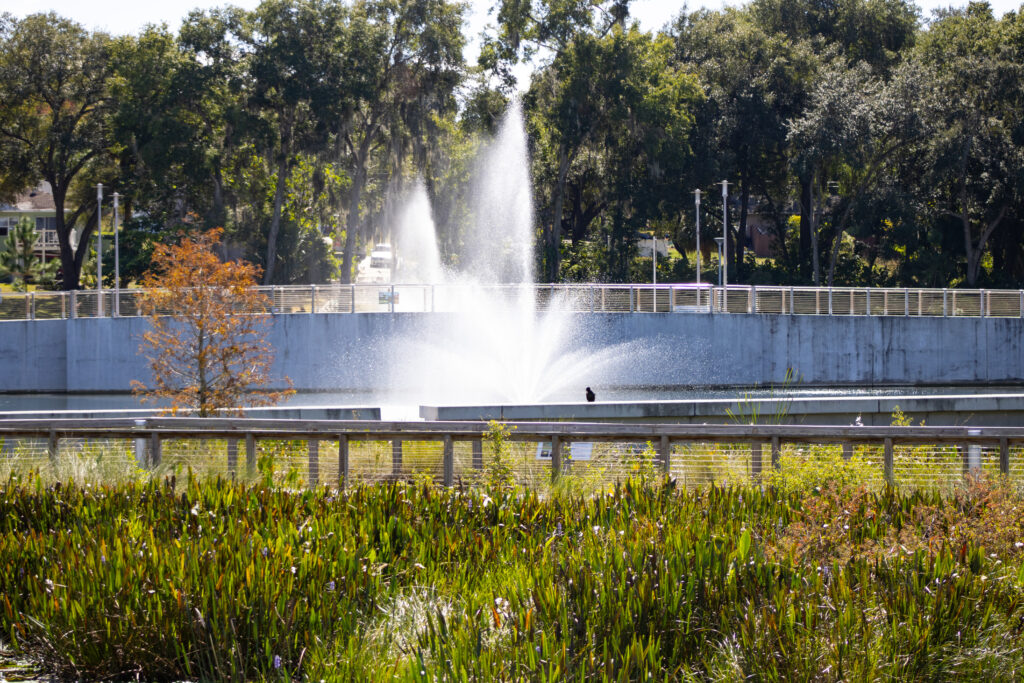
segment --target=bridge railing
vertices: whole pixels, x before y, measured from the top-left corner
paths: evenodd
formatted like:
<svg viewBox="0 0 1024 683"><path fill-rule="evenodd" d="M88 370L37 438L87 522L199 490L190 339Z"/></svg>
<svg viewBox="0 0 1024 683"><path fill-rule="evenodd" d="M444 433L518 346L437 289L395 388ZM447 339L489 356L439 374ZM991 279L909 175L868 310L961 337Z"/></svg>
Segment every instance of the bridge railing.
<svg viewBox="0 0 1024 683"><path fill-rule="evenodd" d="M267 311L273 314L465 311L491 304L482 295L501 295L510 300L527 296L539 311L555 308L579 312L608 313L710 313L795 315L1024 318L1024 290L749 286L731 285L726 288L688 284L645 285L641 284L473 285L332 284L320 285L258 287L267 298ZM3 293L0 299L0 320L36 320L139 315L139 302L144 290L124 289L115 295L113 290L96 291Z"/></svg>
<svg viewBox="0 0 1024 683"><path fill-rule="evenodd" d="M482 422L445 422L328 421L221 418L114 419L0 420L0 473L5 477L22 469L49 473L53 478L82 477L100 481L116 478L119 472L135 478L140 466L160 475L188 468L199 475L276 476L282 481L343 487L358 482L431 479L442 485L483 482L496 470L513 472L517 480L528 485L547 486L569 476L599 489L633 474L670 475L685 486L766 481L790 468L803 468L802 481L808 471L833 472L840 461L847 463L865 484L937 488L952 487L975 475L1003 476L1018 484L1024 479L1024 427L876 427L772 425L706 425L508 422L502 450L495 450L492 425Z"/></svg>

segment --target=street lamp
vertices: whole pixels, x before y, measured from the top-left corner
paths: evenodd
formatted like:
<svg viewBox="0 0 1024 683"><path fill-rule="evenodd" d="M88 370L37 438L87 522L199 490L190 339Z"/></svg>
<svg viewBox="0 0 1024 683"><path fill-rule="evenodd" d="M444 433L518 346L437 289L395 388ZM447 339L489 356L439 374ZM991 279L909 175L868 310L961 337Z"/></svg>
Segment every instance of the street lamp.
<svg viewBox="0 0 1024 683"><path fill-rule="evenodd" d="M700 203L701 189L694 190L695 198L696 230L696 277L698 304L699 305L701 269L700 229Z"/></svg>
<svg viewBox="0 0 1024 683"><path fill-rule="evenodd" d="M653 285L657 286L657 238L656 233L652 228L652 241L653 245L652 254L652 281Z"/></svg>
<svg viewBox="0 0 1024 683"><path fill-rule="evenodd" d="M115 288L114 301L114 309L113 314L119 317L119 300L120 296L119 277L119 202L120 195L116 191L113 195L114 223L115 273L114 290Z"/></svg>
<svg viewBox="0 0 1024 683"><path fill-rule="evenodd" d="M97 210L97 281L98 317L103 317L104 313L102 290L102 231L101 208L103 196L103 186L100 182L97 186L97 199L98 203Z"/></svg>
<svg viewBox="0 0 1024 683"><path fill-rule="evenodd" d="M727 210L728 190L728 184L727 180L722 180L723 216L723 238L722 245L723 259L722 263L723 271L722 281L723 291L723 307L727 311L728 262L728 219Z"/></svg>

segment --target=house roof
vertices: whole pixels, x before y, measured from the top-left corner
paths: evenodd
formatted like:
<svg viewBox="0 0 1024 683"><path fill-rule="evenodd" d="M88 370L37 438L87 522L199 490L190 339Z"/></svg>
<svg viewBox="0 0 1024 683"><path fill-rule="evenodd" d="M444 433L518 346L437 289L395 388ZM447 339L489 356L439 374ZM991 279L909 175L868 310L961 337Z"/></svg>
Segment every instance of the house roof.
<svg viewBox="0 0 1024 683"><path fill-rule="evenodd" d="M47 212L55 212L55 206L50 185L44 181L35 188L19 194L12 203L0 202L0 212L20 212L24 213Z"/></svg>

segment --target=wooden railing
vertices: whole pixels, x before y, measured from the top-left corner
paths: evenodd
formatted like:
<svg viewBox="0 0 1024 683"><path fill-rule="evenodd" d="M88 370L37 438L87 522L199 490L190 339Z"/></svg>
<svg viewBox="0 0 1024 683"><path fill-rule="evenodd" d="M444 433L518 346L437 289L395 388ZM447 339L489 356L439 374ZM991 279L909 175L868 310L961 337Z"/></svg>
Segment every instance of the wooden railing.
<svg viewBox="0 0 1024 683"><path fill-rule="evenodd" d="M161 464L164 443L171 440L226 440L228 469L234 474L242 454L247 473L254 474L257 463L257 444L263 440L305 441L308 460L308 482L319 482L321 442L337 444L339 487L350 483L349 449L359 441L392 442L391 474L401 479L403 444L414 442L438 442L442 445L440 481L449 486L455 482L454 444L468 442L473 446L473 467L480 469L484 441L493 425L482 422L409 422L277 420L217 418L150 418L130 419L0 420L0 438L8 444L24 439L45 441L49 458L56 461L63 441L132 440L139 464L153 469ZM557 480L567 468L563 455L572 443L647 443L655 453L657 469L672 474L686 456L672 453L676 446L687 444L740 444L749 451L749 475L757 481L768 467L779 467L783 447L805 444L841 446L844 459L852 457L855 446L880 447L883 480L894 482L894 451L909 446L933 446L954 453L961 461L964 475L981 468L980 448L998 457L998 473L1009 474L1024 464L1024 427L862 427L838 426L625 424L560 422L556 423L505 423L508 441L550 444L550 479Z"/></svg>

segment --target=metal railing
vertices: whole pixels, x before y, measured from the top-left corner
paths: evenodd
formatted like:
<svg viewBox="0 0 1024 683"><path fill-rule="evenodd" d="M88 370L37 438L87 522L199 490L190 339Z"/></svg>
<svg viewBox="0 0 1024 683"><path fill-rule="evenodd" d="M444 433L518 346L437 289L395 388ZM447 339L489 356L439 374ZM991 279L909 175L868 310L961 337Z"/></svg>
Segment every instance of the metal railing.
<svg viewBox="0 0 1024 683"><path fill-rule="evenodd" d="M868 483L930 487L956 485L969 476L1001 474L1016 482L1024 481L1024 428L802 426L798 425L706 425L507 422L505 462L521 478L544 484L572 475L600 482L620 479L644 466L648 472L669 474L687 485L760 481L767 472L826 458L841 458L857 468ZM164 472L184 465L205 474L255 475L258 461L267 455L300 472L308 484L325 483L342 487L351 483L429 477L444 485L481 479L489 463L498 457L487 438L491 426L483 422L407 422L275 420L227 418L152 418L130 419L0 420L0 470L52 468L54 476L82 471L83 462L124 463Z"/></svg>
<svg viewBox="0 0 1024 683"><path fill-rule="evenodd" d="M640 284L476 285L334 284L330 285L257 287L267 298L269 314L409 312L441 312L470 310L475 306L487 305L481 296L531 297L537 310L557 309L578 312L609 313L712 313L793 315L1024 318L1024 290L991 290L751 286L731 285L726 288L687 284L644 285ZM141 290L123 288L115 298L114 290L104 290L101 295L95 291L4 293L0 299L0 320L29 320L83 318L116 315L124 317L138 316Z"/></svg>

